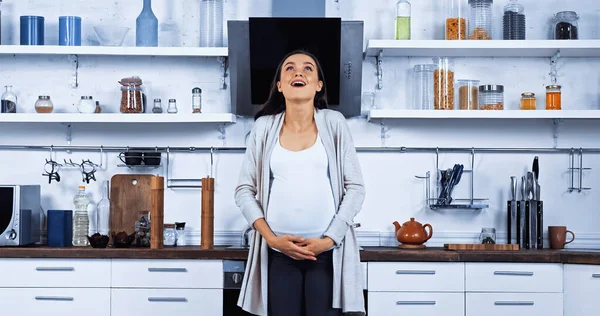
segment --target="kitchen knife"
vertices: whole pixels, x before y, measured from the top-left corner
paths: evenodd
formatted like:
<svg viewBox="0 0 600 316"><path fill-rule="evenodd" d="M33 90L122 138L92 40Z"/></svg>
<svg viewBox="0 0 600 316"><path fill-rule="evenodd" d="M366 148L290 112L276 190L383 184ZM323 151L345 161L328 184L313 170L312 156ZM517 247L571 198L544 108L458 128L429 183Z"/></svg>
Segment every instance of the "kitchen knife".
<svg viewBox="0 0 600 316"><path fill-rule="evenodd" d="M525 201L526 199L527 201L527 191L526 178L527 177L523 176L521 178L521 200Z"/></svg>
<svg viewBox="0 0 600 316"><path fill-rule="evenodd" d="M515 176L511 176L511 199L512 201L516 201L517 197L517 183L516 178Z"/></svg>
<svg viewBox="0 0 600 316"><path fill-rule="evenodd" d="M532 172L534 173L536 193L535 200L539 201L541 200L540 187L538 180L539 176L539 157L535 155L532 168Z"/></svg>

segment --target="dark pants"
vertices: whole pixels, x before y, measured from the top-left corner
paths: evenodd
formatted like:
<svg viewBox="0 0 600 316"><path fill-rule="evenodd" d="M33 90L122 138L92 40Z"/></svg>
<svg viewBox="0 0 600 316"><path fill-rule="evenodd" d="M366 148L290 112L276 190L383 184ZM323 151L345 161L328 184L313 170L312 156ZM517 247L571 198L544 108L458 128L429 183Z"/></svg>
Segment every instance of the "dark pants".
<svg viewBox="0 0 600 316"><path fill-rule="evenodd" d="M332 251L327 251L317 256L317 261L305 260L295 260L279 252L269 249L268 301L268 316L342 316L341 309L332 309L333 285L333 278Z"/></svg>

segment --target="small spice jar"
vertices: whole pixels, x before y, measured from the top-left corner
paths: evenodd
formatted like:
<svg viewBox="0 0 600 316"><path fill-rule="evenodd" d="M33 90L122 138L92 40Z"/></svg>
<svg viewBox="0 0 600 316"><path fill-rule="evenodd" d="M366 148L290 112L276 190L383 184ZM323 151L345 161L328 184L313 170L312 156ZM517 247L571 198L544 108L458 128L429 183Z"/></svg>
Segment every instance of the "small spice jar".
<svg viewBox="0 0 600 316"><path fill-rule="evenodd" d="M503 96L504 88L502 85L483 85L479 87L479 110L503 110L504 94Z"/></svg>
<svg viewBox="0 0 600 316"><path fill-rule="evenodd" d="M185 229L185 222L177 222L175 223L176 229L176 234L177 240L176 245L179 246L186 246Z"/></svg>
<svg viewBox="0 0 600 316"><path fill-rule="evenodd" d="M154 98L154 105L152 109L152 113L163 113L162 105L161 104L161 100L160 98L156 98L155 100Z"/></svg>
<svg viewBox="0 0 600 316"><path fill-rule="evenodd" d="M168 107L167 112L173 114L178 112L177 106L176 103L176 99L169 99Z"/></svg>
<svg viewBox="0 0 600 316"><path fill-rule="evenodd" d="M561 86L559 85L550 85L546 86L546 110L561 110Z"/></svg>
<svg viewBox="0 0 600 316"><path fill-rule="evenodd" d="M163 237L163 244L166 246L175 246L177 241L177 238L174 224L164 224Z"/></svg>
<svg viewBox="0 0 600 316"><path fill-rule="evenodd" d="M37 113L49 113L53 112L54 107L52 101L50 100L50 96L39 96L38 99L35 104L35 109Z"/></svg>
<svg viewBox="0 0 600 316"><path fill-rule="evenodd" d="M192 112L195 113L201 113L201 89L197 87L194 87L192 91Z"/></svg>
<svg viewBox="0 0 600 316"><path fill-rule="evenodd" d="M520 105L520 109L523 110L536 110L536 101L535 94L531 92L523 92L521 96Z"/></svg>

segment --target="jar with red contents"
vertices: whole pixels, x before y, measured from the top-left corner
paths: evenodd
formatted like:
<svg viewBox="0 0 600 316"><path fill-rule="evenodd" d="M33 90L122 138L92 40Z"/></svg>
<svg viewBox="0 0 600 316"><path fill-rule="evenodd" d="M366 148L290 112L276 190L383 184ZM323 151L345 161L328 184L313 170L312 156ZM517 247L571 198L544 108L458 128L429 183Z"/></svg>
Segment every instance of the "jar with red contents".
<svg viewBox="0 0 600 316"><path fill-rule="evenodd" d="M145 95L143 91L142 82L141 78L134 76L128 78L124 78L119 81L121 85L121 94L120 113L143 113L145 108Z"/></svg>

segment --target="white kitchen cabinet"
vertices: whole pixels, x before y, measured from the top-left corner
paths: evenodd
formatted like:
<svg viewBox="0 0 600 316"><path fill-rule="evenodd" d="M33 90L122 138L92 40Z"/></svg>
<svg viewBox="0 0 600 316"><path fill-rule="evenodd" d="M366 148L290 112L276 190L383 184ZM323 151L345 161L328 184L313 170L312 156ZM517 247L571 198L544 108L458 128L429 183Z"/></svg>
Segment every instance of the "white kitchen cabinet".
<svg viewBox="0 0 600 316"><path fill-rule="evenodd" d="M398 292L369 292L368 297L368 316L401 316L408 315L431 316L464 316L465 310L465 300L464 293L420 293Z"/></svg>
<svg viewBox="0 0 600 316"><path fill-rule="evenodd" d="M35 316L47 315L74 316L111 316L110 309L111 294L109 289L88 288L84 289L78 288L0 288L0 303L3 315L12 315Z"/></svg>
<svg viewBox="0 0 600 316"><path fill-rule="evenodd" d="M464 292L464 263L426 262L370 262L368 266L368 287L369 291L397 291L420 292Z"/></svg>
<svg viewBox="0 0 600 316"><path fill-rule="evenodd" d="M466 263L466 292L520 292L543 293L563 293L563 285L562 264L530 263Z"/></svg>
<svg viewBox="0 0 600 316"><path fill-rule="evenodd" d="M22 287L26 288L43 287L58 288L62 287L73 288L109 288L111 284L111 261L100 259L28 259L16 258L18 259L0 259L0 281L0 287L8 288L11 287Z"/></svg>
<svg viewBox="0 0 600 316"><path fill-rule="evenodd" d="M141 260L135 259L114 259L112 262L112 288L165 288L216 289L223 287L223 283L222 260L187 260L165 259L155 260L145 259Z"/></svg>
<svg viewBox="0 0 600 316"><path fill-rule="evenodd" d="M111 316L129 316L133 315L156 316L174 315L179 316L221 316L223 313L223 292L219 289L113 289L111 294L112 300L110 307L111 311Z"/></svg>
<svg viewBox="0 0 600 316"><path fill-rule="evenodd" d="M539 315L548 316L563 316L563 298L561 293L466 293L466 316L508 316L535 316Z"/></svg>
<svg viewBox="0 0 600 316"><path fill-rule="evenodd" d="M597 294L600 293L600 266L596 265L570 264L564 264L564 316L596 316L600 310L600 301Z"/></svg>

